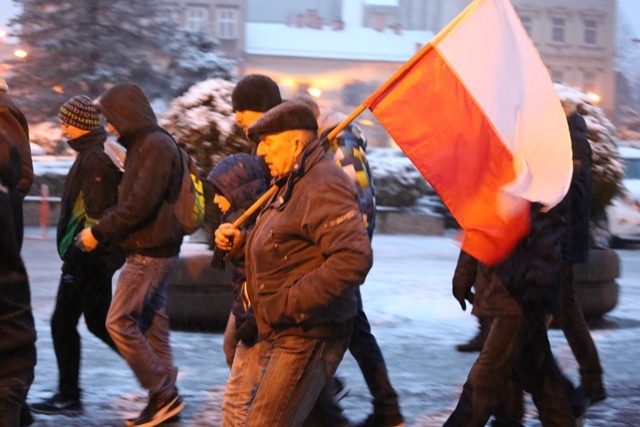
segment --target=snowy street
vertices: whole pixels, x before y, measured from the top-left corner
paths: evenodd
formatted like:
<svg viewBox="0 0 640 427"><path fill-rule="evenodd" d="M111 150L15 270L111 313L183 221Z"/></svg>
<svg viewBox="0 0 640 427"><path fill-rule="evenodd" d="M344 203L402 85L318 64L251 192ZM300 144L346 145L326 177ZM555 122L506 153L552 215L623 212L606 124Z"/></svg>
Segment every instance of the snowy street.
<svg viewBox="0 0 640 427"><path fill-rule="evenodd" d="M403 412L409 426L424 427L440 426L452 411L467 373L477 354L456 353L454 346L471 338L476 332L476 320L468 312L463 312L451 294L451 278L459 251L451 237L388 235L374 235L374 265L362 290L365 308L386 360L393 384L399 395ZM620 427L640 425L640 382L637 371L640 354L640 251L618 250L621 259L620 298L617 306L592 333L603 363L608 399L590 408L584 426ZM74 418L38 415L34 426L53 427L86 426L122 426L126 418L137 414L146 405L146 395L133 377L128 366L105 345L90 334L82 323L83 350L82 387L84 391L84 414ZM187 405L177 426L219 426L222 395L228 371L222 351L222 334L172 332L171 336L176 364L179 368L178 385ZM34 312L38 334L38 365L28 401L35 402L52 394L57 386L57 370L50 337L49 320L54 306L60 263L55 250L54 232L51 228L47 239L39 239L39 228L27 228L23 255L30 277ZM348 354L338 372L351 392L341 401L347 415L354 424L365 418L371 410L368 392L355 361ZM562 368L573 380L577 380L577 365L561 332L553 329L550 334L554 351ZM533 406L529 401L526 426L539 426Z"/></svg>

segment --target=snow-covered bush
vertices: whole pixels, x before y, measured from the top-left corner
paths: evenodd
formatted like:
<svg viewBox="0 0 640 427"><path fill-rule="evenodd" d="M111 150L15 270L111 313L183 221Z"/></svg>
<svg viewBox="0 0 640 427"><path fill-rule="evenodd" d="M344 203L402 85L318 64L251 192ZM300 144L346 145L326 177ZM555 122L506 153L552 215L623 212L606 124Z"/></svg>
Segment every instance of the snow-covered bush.
<svg viewBox="0 0 640 427"><path fill-rule="evenodd" d="M367 151L367 158L373 177L375 188L377 205L382 206L401 208L412 207L423 196L434 192L409 159L400 150L388 148L372 148Z"/></svg>
<svg viewBox="0 0 640 427"><path fill-rule="evenodd" d="M194 85L185 93L171 102L168 111L161 116L159 120L161 126L171 133L180 145L184 147L189 154L193 156L200 169L200 175L204 178L218 161L228 155L239 152L250 152L251 147L244 137L242 130L234 124L234 115L231 102L231 93L235 84L227 80L215 78L203 81Z"/></svg>

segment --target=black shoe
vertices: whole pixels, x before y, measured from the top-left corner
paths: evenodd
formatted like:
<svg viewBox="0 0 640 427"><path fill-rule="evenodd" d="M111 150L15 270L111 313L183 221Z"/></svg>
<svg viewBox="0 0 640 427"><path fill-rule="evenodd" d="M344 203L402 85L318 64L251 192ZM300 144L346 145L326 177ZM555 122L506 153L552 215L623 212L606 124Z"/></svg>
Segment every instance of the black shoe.
<svg viewBox="0 0 640 427"><path fill-rule="evenodd" d="M82 405L79 399L68 399L58 393L52 397L41 402L35 403L31 405L31 410L37 413L49 415L54 415L58 414L74 416L82 413Z"/></svg>
<svg viewBox="0 0 640 427"><path fill-rule="evenodd" d="M460 352L478 352L482 351L486 337L481 331L478 334L466 343L462 344L456 345L456 350Z"/></svg>
<svg viewBox="0 0 640 427"><path fill-rule="evenodd" d="M126 421L126 425L130 427L151 427L159 425L163 423L177 419L178 415L185 405L176 391L171 397L165 400L161 400L158 394L151 395L147 406L136 419Z"/></svg>
<svg viewBox="0 0 640 427"><path fill-rule="evenodd" d="M586 387L582 386L578 387L577 392L581 394L587 400L589 405L593 405L594 404L602 401L607 398L606 392L603 387L604 386L600 385L595 387Z"/></svg>
<svg viewBox="0 0 640 427"><path fill-rule="evenodd" d="M356 425L356 427L405 427L406 423L403 421L396 423L391 424L383 422L376 417L375 414L370 414L364 421Z"/></svg>

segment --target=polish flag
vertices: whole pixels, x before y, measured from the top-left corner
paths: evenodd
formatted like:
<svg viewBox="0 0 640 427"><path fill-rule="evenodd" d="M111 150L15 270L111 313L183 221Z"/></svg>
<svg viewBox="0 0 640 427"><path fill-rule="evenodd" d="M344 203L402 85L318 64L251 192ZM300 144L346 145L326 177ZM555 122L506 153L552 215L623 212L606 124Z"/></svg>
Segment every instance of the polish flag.
<svg viewBox="0 0 640 427"><path fill-rule="evenodd" d="M464 231L462 249L487 265L493 266L505 259L528 232L530 202L538 202L550 208L559 203L568 190L572 172L572 153L567 121L558 96L537 51L508 0L476 0L363 103L376 117L442 199Z"/></svg>

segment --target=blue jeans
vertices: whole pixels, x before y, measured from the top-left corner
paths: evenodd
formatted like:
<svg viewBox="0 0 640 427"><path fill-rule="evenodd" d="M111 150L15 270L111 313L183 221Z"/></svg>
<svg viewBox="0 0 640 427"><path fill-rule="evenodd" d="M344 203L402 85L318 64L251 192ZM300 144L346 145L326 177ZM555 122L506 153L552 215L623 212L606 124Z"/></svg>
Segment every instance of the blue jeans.
<svg viewBox="0 0 640 427"><path fill-rule="evenodd" d="M153 393L157 393L168 396L175 391L175 380L172 353L169 341L169 322L166 309L169 276L179 257L155 258L135 254L128 256L119 278L106 322L108 330L120 353L127 362L143 387Z"/></svg>
<svg viewBox="0 0 640 427"><path fill-rule="evenodd" d="M222 407L222 427L240 427L245 425L246 418L251 402L261 380L262 368L263 364L260 360L261 353L257 344L251 347L247 347L240 341L237 345L230 374L226 384Z"/></svg>
<svg viewBox="0 0 640 427"><path fill-rule="evenodd" d="M310 413L323 387L333 376L347 349L350 337L317 339L294 336L282 336L272 341L264 340L254 346L260 353L260 360L262 367L262 377L249 410L246 421L246 427L282 426L293 427L300 426Z"/></svg>

